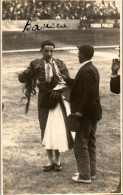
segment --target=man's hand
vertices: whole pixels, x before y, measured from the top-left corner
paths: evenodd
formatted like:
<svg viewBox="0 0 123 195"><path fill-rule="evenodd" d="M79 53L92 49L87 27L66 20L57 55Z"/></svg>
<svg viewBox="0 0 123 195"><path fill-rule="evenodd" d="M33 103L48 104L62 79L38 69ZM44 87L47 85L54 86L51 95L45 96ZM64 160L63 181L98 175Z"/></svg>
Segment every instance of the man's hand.
<svg viewBox="0 0 123 195"><path fill-rule="evenodd" d="M78 112L74 113L71 113L70 115L78 119L79 119L84 115L82 113Z"/></svg>
<svg viewBox="0 0 123 195"><path fill-rule="evenodd" d="M61 75L62 77L66 83L67 80L69 78L64 75L60 73L60 77Z"/></svg>
<svg viewBox="0 0 123 195"><path fill-rule="evenodd" d="M51 95L49 96L53 99L59 99L61 95L60 93L56 91L52 91Z"/></svg>
<svg viewBox="0 0 123 195"><path fill-rule="evenodd" d="M117 75L118 73L119 68L120 70L120 61L117 59L113 59L112 65L111 70L112 68L112 75Z"/></svg>
<svg viewBox="0 0 123 195"><path fill-rule="evenodd" d="M78 112L74 113L76 114L76 116L82 117L82 113Z"/></svg>

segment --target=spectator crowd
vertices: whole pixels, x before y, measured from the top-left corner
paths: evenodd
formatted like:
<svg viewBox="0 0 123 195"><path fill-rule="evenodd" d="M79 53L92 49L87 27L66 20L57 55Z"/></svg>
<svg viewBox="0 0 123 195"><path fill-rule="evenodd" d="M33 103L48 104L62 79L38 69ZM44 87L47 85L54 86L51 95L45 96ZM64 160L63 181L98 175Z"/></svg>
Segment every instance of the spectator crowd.
<svg viewBox="0 0 123 195"><path fill-rule="evenodd" d="M26 20L30 18L33 19L81 19L85 18L84 19L88 20L88 19L92 20L99 19L114 19L116 20L120 18L120 12L119 5L118 1L89 1L50 1L30 0L5 0L7 1L2 1L2 16L3 20Z"/></svg>

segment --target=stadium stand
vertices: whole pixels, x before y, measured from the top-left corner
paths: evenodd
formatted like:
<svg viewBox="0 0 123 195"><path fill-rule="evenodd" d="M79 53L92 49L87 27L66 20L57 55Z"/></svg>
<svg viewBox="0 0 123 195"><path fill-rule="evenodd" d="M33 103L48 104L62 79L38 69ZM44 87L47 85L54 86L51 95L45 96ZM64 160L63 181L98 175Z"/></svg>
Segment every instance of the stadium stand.
<svg viewBox="0 0 123 195"><path fill-rule="evenodd" d="M80 27L83 22L89 23L101 19L105 20L106 19L112 19L116 20L120 19L120 8L118 1L66 1L50 1L30 0L8 0L10 1L5 0L7 1L2 1L2 19L5 20L26 20L30 18L35 20L40 19L57 19L55 20L64 19L66 20L71 19L79 19L80 21Z"/></svg>

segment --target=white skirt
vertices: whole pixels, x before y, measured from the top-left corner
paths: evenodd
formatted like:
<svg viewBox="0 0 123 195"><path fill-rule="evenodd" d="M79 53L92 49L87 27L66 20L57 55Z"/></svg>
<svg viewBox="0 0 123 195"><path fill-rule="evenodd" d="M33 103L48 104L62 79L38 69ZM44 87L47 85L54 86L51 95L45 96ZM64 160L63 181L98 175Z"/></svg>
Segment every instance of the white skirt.
<svg viewBox="0 0 123 195"><path fill-rule="evenodd" d="M45 149L55 150L59 150L59 152L64 152L69 150L67 139L66 128L64 121L63 115L60 104L58 103L56 107L54 109L50 109L45 130L44 138L42 142L42 145L45 145ZM70 113L70 109L69 104L65 101L63 99L64 104L66 108L67 114L68 116Z"/></svg>

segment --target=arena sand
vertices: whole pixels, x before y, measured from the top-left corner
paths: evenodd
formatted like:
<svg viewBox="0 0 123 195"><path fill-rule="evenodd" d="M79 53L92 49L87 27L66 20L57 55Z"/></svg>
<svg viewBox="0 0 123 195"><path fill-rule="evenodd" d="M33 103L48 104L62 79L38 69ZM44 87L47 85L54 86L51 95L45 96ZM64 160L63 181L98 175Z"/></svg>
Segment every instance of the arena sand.
<svg viewBox="0 0 123 195"><path fill-rule="evenodd" d="M18 73L28 66L30 61L40 57L40 53L23 53L5 54L3 55L2 76L2 89L3 87L2 95L4 106L2 121L3 125L2 130L2 144L3 180L3 194L54 194L59 193L63 194L96 193L109 193L113 190L115 190L119 182L120 174L120 95L111 94L109 85L112 59L117 56L117 50L111 50L96 50L94 59L93 60L100 73L100 90L101 102L103 110L103 119L98 123L97 132L97 179L90 184L77 184L70 179L77 170L76 163L73 152L73 150L66 152L62 154L62 159L63 171L57 173L53 171L48 173L43 172L42 167L47 164L47 159L44 147L42 148L40 131L37 114L37 95L31 99L31 103L29 112L26 116L24 113L26 101L21 102L22 92L22 84L18 82L17 73ZM68 68L71 76L74 77L77 71L80 67L77 57L77 51L68 51L66 52L56 52L54 56L64 61Z"/></svg>

